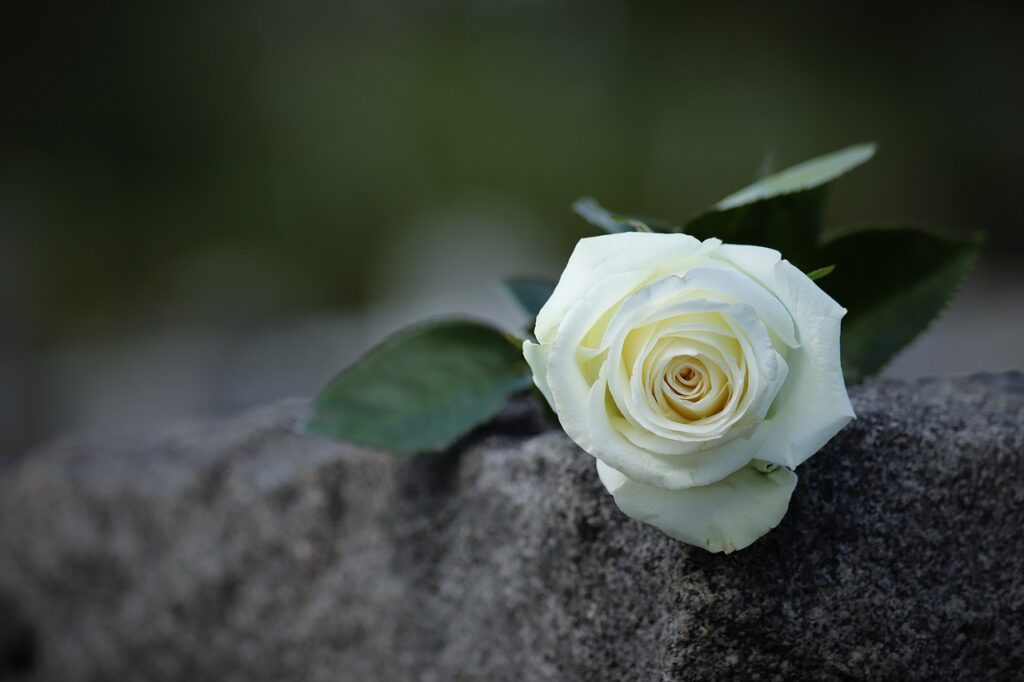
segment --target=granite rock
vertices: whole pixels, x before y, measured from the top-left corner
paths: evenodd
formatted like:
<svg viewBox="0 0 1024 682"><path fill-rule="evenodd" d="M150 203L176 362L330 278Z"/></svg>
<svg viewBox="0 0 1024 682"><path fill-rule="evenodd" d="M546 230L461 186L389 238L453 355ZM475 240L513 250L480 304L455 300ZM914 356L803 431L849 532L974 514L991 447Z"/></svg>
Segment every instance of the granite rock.
<svg viewBox="0 0 1024 682"><path fill-rule="evenodd" d="M304 401L288 401L233 419L177 428L145 443L127 444L75 436L34 451L0 474L0 676L39 680L428 680L1013 679L1024 667L1024 374L1007 374L913 381L876 380L850 390L858 418L805 466L788 514L779 527L749 548L731 555L715 555L675 542L655 529L623 516L597 481L592 460L546 420L538 404L524 398L448 452L404 458L296 434L294 426L308 410Z"/></svg>

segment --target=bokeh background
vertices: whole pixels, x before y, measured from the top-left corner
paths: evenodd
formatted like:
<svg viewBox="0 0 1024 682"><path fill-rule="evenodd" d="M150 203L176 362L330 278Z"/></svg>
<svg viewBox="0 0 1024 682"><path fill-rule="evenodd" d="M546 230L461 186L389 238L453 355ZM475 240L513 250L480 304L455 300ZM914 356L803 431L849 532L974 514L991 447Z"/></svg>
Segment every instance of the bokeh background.
<svg viewBox="0 0 1024 682"><path fill-rule="evenodd" d="M1024 202L1020 201L1024 144L1024 13L1010 4L676 3L535 0L250 2L8 3L0 26L0 452L12 453L69 428L143 433L175 419L227 413L288 395L310 395L337 370L394 328L431 315L458 312L491 319L511 329L523 321L497 282L511 274L555 274L587 226L568 211L573 199L589 193L615 209L681 220L751 181L766 164L779 168L859 141L878 140L878 157L837 184L832 196L831 223L917 221L990 235L981 265L944 317L885 371L900 376L1024 367Z"/></svg>

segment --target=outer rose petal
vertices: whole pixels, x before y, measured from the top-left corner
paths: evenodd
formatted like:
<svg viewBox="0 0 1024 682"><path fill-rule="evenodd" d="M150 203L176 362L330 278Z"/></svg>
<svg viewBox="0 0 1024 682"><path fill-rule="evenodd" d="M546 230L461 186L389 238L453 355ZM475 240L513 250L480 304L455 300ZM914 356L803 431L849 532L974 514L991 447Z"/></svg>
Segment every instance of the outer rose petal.
<svg viewBox="0 0 1024 682"><path fill-rule="evenodd" d="M675 274L681 270L677 266L688 258L705 250L710 250L720 244L720 240L708 240L704 243L688 235L629 232L581 239L573 251L554 291L538 315L535 330L536 337L541 344L552 342L565 314L595 286L612 275L628 271L643 270L647 281L659 279L659 274ZM623 297L631 292L627 289L622 292Z"/></svg>
<svg viewBox="0 0 1024 682"><path fill-rule="evenodd" d="M526 340L523 345L524 356L532 371L535 384L544 396L552 410L556 410L555 405L547 379L548 359L550 352L550 346L545 346Z"/></svg>
<svg viewBox="0 0 1024 682"><path fill-rule="evenodd" d="M794 468L813 455L855 416L847 392L839 360L841 319L846 311L799 270L770 248L743 245L723 245L715 252L715 256L732 263L773 292L788 310L796 323L800 346L788 353L789 374L770 411L766 422L760 426L765 443L773 445L755 456L783 466Z"/></svg>
<svg viewBox="0 0 1024 682"><path fill-rule="evenodd" d="M777 525L784 516L797 481L796 473L781 467L769 473L762 473L748 466L713 484L674 491L657 488L635 482L602 462L597 460L598 474L605 487L614 497L616 504L626 515L655 526L673 538L701 547L711 552L730 552L745 548Z"/></svg>

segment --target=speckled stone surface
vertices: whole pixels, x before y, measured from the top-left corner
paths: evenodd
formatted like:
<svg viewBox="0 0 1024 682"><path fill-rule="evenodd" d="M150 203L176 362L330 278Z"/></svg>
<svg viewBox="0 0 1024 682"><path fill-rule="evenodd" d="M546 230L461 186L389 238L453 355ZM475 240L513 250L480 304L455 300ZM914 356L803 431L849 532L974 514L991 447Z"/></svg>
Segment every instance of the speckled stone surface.
<svg viewBox="0 0 1024 682"><path fill-rule="evenodd" d="M427 680L1015 679L1024 669L1024 375L1015 373L907 383L881 379L850 391L860 417L799 471L800 481L789 512L780 527L746 550L730 555L706 555L620 514L597 480L592 460L544 421L536 404L519 400L496 422L448 452L404 459L298 435L291 429L307 408L299 401L282 403L235 419L176 429L148 443L128 446L74 437L36 451L0 475L0 677L34 680Z"/></svg>

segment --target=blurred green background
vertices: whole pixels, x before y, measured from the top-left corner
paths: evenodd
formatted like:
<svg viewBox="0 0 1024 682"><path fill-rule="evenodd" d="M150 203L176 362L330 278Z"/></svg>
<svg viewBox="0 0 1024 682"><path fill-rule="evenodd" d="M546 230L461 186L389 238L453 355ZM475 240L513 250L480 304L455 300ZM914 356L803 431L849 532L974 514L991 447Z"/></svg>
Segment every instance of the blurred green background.
<svg viewBox="0 0 1024 682"><path fill-rule="evenodd" d="M0 109L0 448L13 452L62 429L87 428L144 432L175 418L228 412L286 395L308 395L353 357L400 324L437 313L467 312L511 327L522 321L494 283L507 274L555 274L586 226L568 211L573 199L589 193L614 209L680 220L749 182L766 163L778 168L859 141L878 140L878 158L839 183L831 199L833 223L915 220L990 234L982 268L947 317L890 370L896 374L1024 367L1021 169L1024 158L1024 15L1018 5L834 3L778 4L496 0L421 3L380 1L276 3L236 2L10 4L0 25L3 105Z"/></svg>

